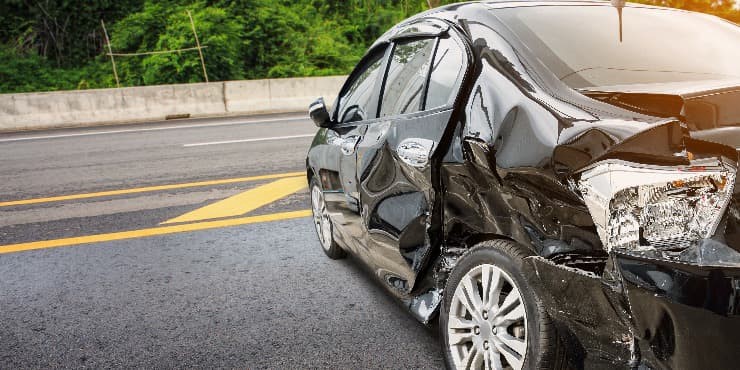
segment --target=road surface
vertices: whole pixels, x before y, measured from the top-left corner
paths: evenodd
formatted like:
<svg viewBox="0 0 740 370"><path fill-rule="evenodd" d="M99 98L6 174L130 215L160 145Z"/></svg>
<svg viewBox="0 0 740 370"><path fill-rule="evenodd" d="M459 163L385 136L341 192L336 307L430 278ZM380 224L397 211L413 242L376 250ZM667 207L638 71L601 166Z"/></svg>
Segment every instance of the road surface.
<svg viewBox="0 0 740 370"><path fill-rule="evenodd" d="M0 368L79 367L382 368L438 368L442 366L436 332L417 323L399 304L392 300L355 259L331 261L320 250L308 214L304 159L315 128L301 115L276 115L244 118L208 119L0 135L0 322Z"/></svg>

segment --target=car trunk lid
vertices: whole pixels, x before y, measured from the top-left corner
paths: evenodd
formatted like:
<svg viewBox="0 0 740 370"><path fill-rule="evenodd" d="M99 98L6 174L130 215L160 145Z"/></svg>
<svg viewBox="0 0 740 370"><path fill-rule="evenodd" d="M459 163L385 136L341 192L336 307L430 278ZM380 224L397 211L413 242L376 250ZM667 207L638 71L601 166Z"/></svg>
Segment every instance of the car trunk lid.
<svg viewBox="0 0 740 370"><path fill-rule="evenodd" d="M591 87L579 90L586 96L623 108L644 114L660 117L678 117L684 121L692 132L721 129L714 134L700 135L710 137L714 141L737 148L740 144L740 79L697 81Z"/></svg>

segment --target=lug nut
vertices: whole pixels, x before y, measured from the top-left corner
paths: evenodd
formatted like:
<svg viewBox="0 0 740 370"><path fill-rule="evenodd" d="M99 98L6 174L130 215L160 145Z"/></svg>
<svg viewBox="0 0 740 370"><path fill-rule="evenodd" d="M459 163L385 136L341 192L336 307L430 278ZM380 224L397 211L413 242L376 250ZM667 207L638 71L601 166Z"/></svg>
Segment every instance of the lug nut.
<svg viewBox="0 0 740 370"><path fill-rule="evenodd" d="M480 328L477 326L475 326L474 329L474 333L475 335L479 335L480 333Z"/></svg>
<svg viewBox="0 0 740 370"><path fill-rule="evenodd" d="M484 341L483 344L483 348L486 350L490 349L489 348L489 343L488 341Z"/></svg>
<svg viewBox="0 0 740 370"><path fill-rule="evenodd" d="M488 313L487 311L483 311L482 314L483 319L486 319L487 321L488 317Z"/></svg>

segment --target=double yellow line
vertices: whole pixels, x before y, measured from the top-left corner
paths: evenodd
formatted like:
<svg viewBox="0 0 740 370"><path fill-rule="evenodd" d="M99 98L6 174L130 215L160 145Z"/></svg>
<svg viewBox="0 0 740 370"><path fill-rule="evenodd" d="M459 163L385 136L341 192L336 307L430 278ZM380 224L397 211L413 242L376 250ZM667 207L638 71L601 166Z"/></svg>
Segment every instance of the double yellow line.
<svg viewBox="0 0 740 370"><path fill-rule="evenodd" d="M290 173L276 174L237 178L217 180L156 186L107 191L42 198L20 200L0 202L0 207L5 207L27 205L55 202L84 199L122 195L169 190L196 187L214 186L227 184L247 182L301 176L305 176L305 172L294 172Z"/></svg>
<svg viewBox="0 0 740 370"><path fill-rule="evenodd" d="M0 254L4 254L25 251L62 247L83 244L103 242L170 234L211 229L290 219L306 217L311 215L311 210L302 210L300 211L286 212L273 214L196 223L170 226L166 226L137 230L87 236L60 239L25 243L0 246Z"/></svg>
<svg viewBox="0 0 740 370"><path fill-rule="evenodd" d="M162 223L159 227L78 237L23 243L0 246L0 254L51 248L145 237L203 230L306 217L311 215L310 209L256 216L221 219L227 217L242 216L251 211L301 190L306 187L305 173L301 172L239 178L136 188L83 194L0 202L0 207L6 207L83 199L187 188L276 179L276 181L260 186Z"/></svg>

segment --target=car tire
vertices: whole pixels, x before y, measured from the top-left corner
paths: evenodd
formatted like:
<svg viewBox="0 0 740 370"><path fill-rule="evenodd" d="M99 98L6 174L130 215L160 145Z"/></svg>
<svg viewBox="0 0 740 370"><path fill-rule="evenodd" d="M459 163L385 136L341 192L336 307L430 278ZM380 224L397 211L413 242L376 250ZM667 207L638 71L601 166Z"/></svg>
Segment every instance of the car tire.
<svg viewBox="0 0 740 370"><path fill-rule="evenodd" d="M316 178L312 178L310 182L310 194L312 209L312 219L322 249L327 256L332 259L341 259L346 257L346 252L335 242L333 234L333 225L327 211L322 189Z"/></svg>
<svg viewBox="0 0 740 370"><path fill-rule="evenodd" d="M472 248L461 257L452 271L446 284L439 322L440 334L446 366L451 369L469 368L516 369L566 369L563 346L553 323L549 317L535 291L522 275L523 259L534 253L509 240L494 240L481 243ZM484 287L488 287L488 294L484 294ZM476 312L474 317L469 307ZM468 294L472 290L474 295Z"/></svg>

